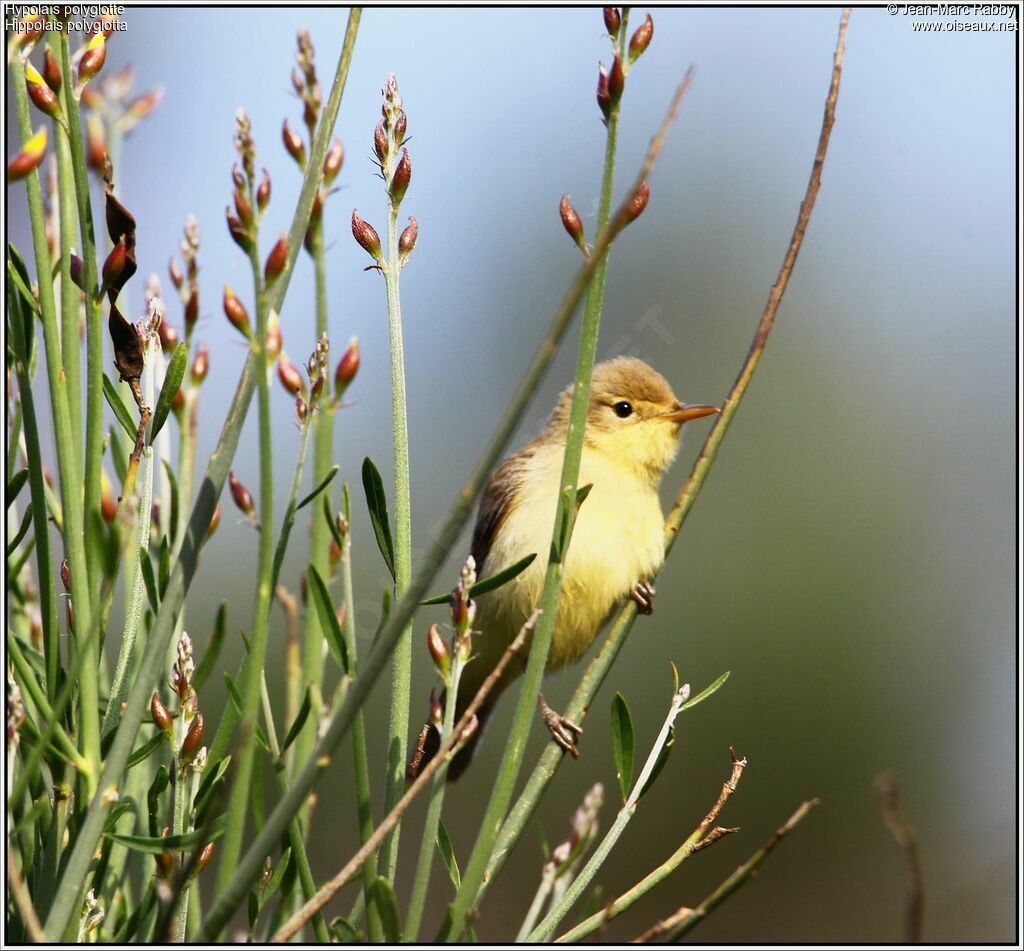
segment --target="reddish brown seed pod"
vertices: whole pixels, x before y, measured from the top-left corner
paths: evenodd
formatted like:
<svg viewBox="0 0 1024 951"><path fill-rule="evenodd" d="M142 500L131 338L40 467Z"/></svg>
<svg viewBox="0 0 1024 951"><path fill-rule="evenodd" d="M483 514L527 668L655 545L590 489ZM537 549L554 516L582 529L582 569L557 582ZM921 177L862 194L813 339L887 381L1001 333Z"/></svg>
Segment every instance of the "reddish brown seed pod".
<svg viewBox="0 0 1024 951"><path fill-rule="evenodd" d="M215 852L215 842L207 842L204 846L196 861L194 869L194 875L199 875L209 864Z"/></svg>
<svg viewBox="0 0 1024 951"><path fill-rule="evenodd" d="M384 127L383 121L379 121L374 130L374 150L381 164L385 162L389 153L389 148L387 136Z"/></svg>
<svg viewBox="0 0 1024 951"><path fill-rule="evenodd" d="M26 86L29 98L36 107L46 115L52 118L56 118L62 115L59 99L57 95L44 78L34 67L31 63L26 63Z"/></svg>
<svg viewBox="0 0 1024 951"><path fill-rule="evenodd" d="M69 257L70 273L71 280L80 290L84 290L84 261L78 255L71 253Z"/></svg>
<svg viewBox="0 0 1024 951"><path fill-rule="evenodd" d="M154 723L160 730L169 735L173 727L173 720L169 712L160 700L158 692L154 691L151 700L151 715Z"/></svg>
<svg viewBox="0 0 1024 951"><path fill-rule="evenodd" d="M42 74L48 87L55 93L59 93L62 86L62 73L59 64L49 48L46 48L44 55L44 66Z"/></svg>
<svg viewBox="0 0 1024 951"><path fill-rule="evenodd" d="M616 53L608 78L608 89L610 105L612 107L616 106L621 99L624 88L625 79L621 56Z"/></svg>
<svg viewBox="0 0 1024 951"><path fill-rule="evenodd" d="M256 195L257 205L261 212L265 211L269 203L271 195L271 180L268 172L265 167L262 171L262 177L257 189Z"/></svg>
<svg viewBox="0 0 1024 951"><path fill-rule="evenodd" d="M251 336L251 330L248 315L246 309L229 284L225 286L223 298L223 310L229 322L247 338Z"/></svg>
<svg viewBox="0 0 1024 951"><path fill-rule="evenodd" d="M193 361L191 372L192 379L195 385L200 385L205 379L208 373L209 363L209 348L205 342L200 347Z"/></svg>
<svg viewBox="0 0 1024 951"><path fill-rule="evenodd" d="M234 203L238 218L246 227L250 227L253 222L253 211L248 199L245 194L244 189L235 187L233 195Z"/></svg>
<svg viewBox="0 0 1024 951"><path fill-rule="evenodd" d="M242 224L238 217L229 206L226 210L226 221L232 238L239 247L247 252L251 242L251 237Z"/></svg>
<svg viewBox="0 0 1024 951"><path fill-rule="evenodd" d="M608 75L603 66L599 66L599 75L596 94L597 103L606 120L610 116L611 104L609 89Z"/></svg>
<svg viewBox="0 0 1024 951"><path fill-rule="evenodd" d="M267 355L268 362L271 363L276 360L282 349L282 337L279 320L275 318L271 320L266 333L265 342L265 348Z"/></svg>
<svg viewBox="0 0 1024 951"><path fill-rule="evenodd" d="M436 624L432 624L428 629L427 638L428 651L443 680L447 684L449 679L451 666L451 657L449 649Z"/></svg>
<svg viewBox="0 0 1024 951"><path fill-rule="evenodd" d="M400 257L403 265L413 250L418 239L418 224L414 216L408 216L409 223L400 235L398 245Z"/></svg>
<svg viewBox="0 0 1024 951"><path fill-rule="evenodd" d="M199 316L199 293L198 286L193 283L190 286L188 297L185 304L184 318L187 330L191 330L197 321Z"/></svg>
<svg viewBox="0 0 1024 951"><path fill-rule="evenodd" d="M343 166L344 156L344 150L342 142L339 137L335 137L330 148L325 157L323 170L324 174L324 181L327 188L331 185Z"/></svg>
<svg viewBox="0 0 1024 951"><path fill-rule="evenodd" d="M88 43L82 56L78 63L77 82L79 86L83 85L96 75L103 67L106 56L106 45L103 33L97 33Z"/></svg>
<svg viewBox="0 0 1024 951"><path fill-rule="evenodd" d="M411 177L411 163L407 149L403 148L401 158L396 167L390 184L389 191L392 203L397 207L401 202L409 185Z"/></svg>
<svg viewBox="0 0 1024 951"><path fill-rule="evenodd" d="M626 207L626 214L629 222L635 221L644 211L649 201L650 190L648 185L645 180L631 197Z"/></svg>
<svg viewBox="0 0 1024 951"><path fill-rule="evenodd" d="M288 260L288 248L286 235L282 232L268 255L265 265L265 278L268 284L272 282L283 272Z"/></svg>
<svg viewBox="0 0 1024 951"><path fill-rule="evenodd" d="M250 492L237 478L232 469L229 473L229 487L233 500L238 508L248 517L252 517L255 513L254 503Z"/></svg>
<svg viewBox="0 0 1024 951"><path fill-rule="evenodd" d="M86 153L88 167L101 175L104 171L108 157L105 134L102 122L97 115L90 113L86 118Z"/></svg>
<svg viewBox="0 0 1024 951"><path fill-rule="evenodd" d="M618 34L621 24L621 16L617 7L604 7L603 12L604 22L607 30L610 35L614 36Z"/></svg>
<svg viewBox="0 0 1024 951"><path fill-rule="evenodd" d="M290 128L287 120L285 118L282 129L282 140L286 149L299 166L304 169L306 160L305 148L301 138L295 131Z"/></svg>
<svg viewBox="0 0 1024 951"><path fill-rule="evenodd" d="M401 111L395 123L395 139L399 146L403 142L407 128L407 117L404 111Z"/></svg>
<svg viewBox="0 0 1024 951"><path fill-rule="evenodd" d="M190 762L199 751L202 745L204 729L202 714L197 713L190 726L182 743L181 752L181 757L184 762Z"/></svg>
<svg viewBox="0 0 1024 951"><path fill-rule="evenodd" d="M173 286L180 291L183 285L184 280L184 276L180 266L176 260L172 258L169 262L168 269L169 276Z"/></svg>
<svg viewBox="0 0 1024 951"><path fill-rule="evenodd" d="M631 64L642 55L649 45L653 37L654 29L653 18L647 13L644 23L639 26L632 36L629 43L629 61Z"/></svg>
<svg viewBox="0 0 1024 951"><path fill-rule="evenodd" d="M117 515L118 507L118 503L112 493L110 484L105 472L101 472L101 514L103 519L108 523L113 522Z"/></svg>
<svg viewBox="0 0 1024 951"><path fill-rule="evenodd" d="M165 319L160 322L157 331L161 343L161 347L164 352L169 353L175 349L178 343L178 334L173 326Z"/></svg>
<svg viewBox="0 0 1024 951"><path fill-rule="evenodd" d="M279 380L287 391L293 396L298 396L305 393L305 383L301 373L283 351L277 362Z"/></svg>
<svg viewBox="0 0 1024 951"><path fill-rule="evenodd" d="M358 338L352 337L346 350L339 361L334 374L335 394L337 398L341 398L344 393L356 376L360 365L360 356Z"/></svg>
<svg viewBox="0 0 1024 951"><path fill-rule="evenodd" d="M123 235L108 255L103 265L102 272L102 280L104 288L115 286L123 274L127 260L127 250L124 236Z"/></svg>
<svg viewBox="0 0 1024 951"><path fill-rule="evenodd" d="M379 236L373 227L359 217L358 210L353 210L351 226L353 235L358 244L365 250L379 263L383 262Z"/></svg>
<svg viewBox="0 0 1024 951"><path fill-rule="evenodd" d="M578 214L571 204L568 193L562 197L559 208L561 219L565 230L581 250L586 251L583 226Z"/></svg>

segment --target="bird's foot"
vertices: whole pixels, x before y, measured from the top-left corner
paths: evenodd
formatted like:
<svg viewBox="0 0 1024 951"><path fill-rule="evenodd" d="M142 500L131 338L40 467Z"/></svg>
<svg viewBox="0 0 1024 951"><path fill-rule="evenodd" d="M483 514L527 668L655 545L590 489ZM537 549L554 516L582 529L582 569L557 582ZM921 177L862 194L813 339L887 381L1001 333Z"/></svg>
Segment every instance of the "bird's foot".
<svg viewBox="0 0 1024 951"><path fill-rule="evenodd" d="M570 753L574 759L579 757L579 752L575 741L583 732L582 728L572 721L553 710L546 704L543 695L538 693L538 705L542 718L554 741L564 750Z"/></svg>
<svg viewBox="0 0 1024 951"><path fill-rule="evenodd" d="M654 609L654 600L656 593L655 587L650 583L646 581L639 581L633 588L630 595L631 599L636 603L638 613L644 615L649 615L653 613Z"/></svg>

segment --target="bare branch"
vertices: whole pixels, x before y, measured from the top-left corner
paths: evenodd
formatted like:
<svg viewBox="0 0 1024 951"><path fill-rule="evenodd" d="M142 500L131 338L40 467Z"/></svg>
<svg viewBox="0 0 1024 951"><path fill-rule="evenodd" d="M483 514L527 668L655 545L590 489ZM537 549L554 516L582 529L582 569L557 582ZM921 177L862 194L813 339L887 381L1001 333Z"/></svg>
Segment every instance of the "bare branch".
<svg viewBox="0 0 1024 951"><path fill-rule="evenodd" d="M907 820L902 810L899 784L894 774L886 772L877 777L876 782L883 817L890 832L901 850L906 881L904 941L908 943L919 943L922 939L924 904L924 882L920 863L916 833Z"/></svg>

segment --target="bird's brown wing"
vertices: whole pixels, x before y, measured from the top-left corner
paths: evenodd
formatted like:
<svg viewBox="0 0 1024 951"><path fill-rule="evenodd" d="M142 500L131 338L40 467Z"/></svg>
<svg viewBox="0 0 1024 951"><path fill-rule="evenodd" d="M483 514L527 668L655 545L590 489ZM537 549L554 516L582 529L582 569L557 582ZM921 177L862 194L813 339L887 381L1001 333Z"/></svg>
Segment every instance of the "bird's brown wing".
<svg viewBox="0 0 1024 951"><path fill-rule="evenodd" d="M513 506L521 480L521 473L535 450L531 442L503 461L492 474L482 494L471 544L471 554L474 559L478 576L483 576L485 563L497 533Z"/></svg>

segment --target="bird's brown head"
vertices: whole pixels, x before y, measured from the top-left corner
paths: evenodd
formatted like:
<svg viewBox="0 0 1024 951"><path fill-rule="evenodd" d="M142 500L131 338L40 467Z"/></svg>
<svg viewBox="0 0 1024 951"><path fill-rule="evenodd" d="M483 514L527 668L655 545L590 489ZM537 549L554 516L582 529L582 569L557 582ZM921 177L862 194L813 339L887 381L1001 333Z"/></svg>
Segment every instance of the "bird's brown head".
<svg viewBox="0 0 1024 951"><path fill-rule="evenodd" d="M718 407L681 403L663 376L643 361L632 357L618 357L596 365L593 374L586 429L586 447L607 454L623 464L636 469L653 478L659 478L672 462L678 448L678 439L682 423L718 412ZM568 418L572 394L571 385L561 396L551 423L560 423L563 430Z"/></svg>

